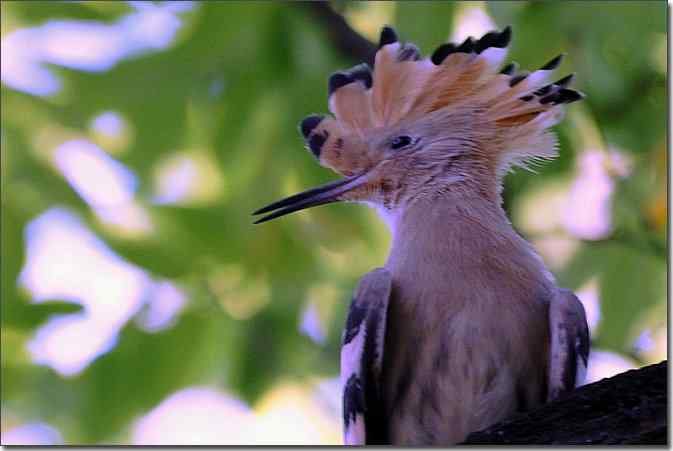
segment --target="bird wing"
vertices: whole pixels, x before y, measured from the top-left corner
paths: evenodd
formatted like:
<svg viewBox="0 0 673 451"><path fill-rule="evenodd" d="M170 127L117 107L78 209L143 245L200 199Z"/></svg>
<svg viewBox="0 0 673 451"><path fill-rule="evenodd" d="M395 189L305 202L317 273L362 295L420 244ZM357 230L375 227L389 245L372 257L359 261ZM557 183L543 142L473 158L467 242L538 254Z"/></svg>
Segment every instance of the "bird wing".
<svg viewBox="0 0 673 451"><path fill-rule="evenodd" d="M387 314L392 282L391 274L384 269L380 268L372 271L361 279L351 303L345 329L343 333L341 357L341 378L343 389L344 442L348 445L380 444L387 442L387 434L385 417L383 413L380 376L383 357Z"/></svg>
<svg viewBox="0 0 673 451"><path fill-rule="evenodd" d="M589 332L584 309L578 298L570 290L559 289L550 306L549 313L550 335L551 341L550 364L548 387L548 401L552 400L582 384L586 374L590 343Z"/></svg>

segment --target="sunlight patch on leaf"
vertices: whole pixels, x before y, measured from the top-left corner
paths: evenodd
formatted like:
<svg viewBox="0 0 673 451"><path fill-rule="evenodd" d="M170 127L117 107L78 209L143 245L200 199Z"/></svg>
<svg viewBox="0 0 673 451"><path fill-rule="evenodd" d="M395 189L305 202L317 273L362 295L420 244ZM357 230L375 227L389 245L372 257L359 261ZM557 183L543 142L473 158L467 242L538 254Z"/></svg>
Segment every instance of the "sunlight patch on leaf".
<svg viewBox="0 0 673 451"><path fill-rule="evenodd" d="M112 158L105 152L94 144L84 140L72 140L64 143L56 149L54 156L56 166L81 197L92 207L111 208L132 201L137 185L137 177L122 164Z"/></svg>
<svg viewBox="0 0 673 451"><path fill-rule="evenodd" d="M226 312L234 318L240 320L246 320L258 313L270 300L270 288L267 279L264 275L251 276L245 273L241 265L227 265L219 267L212 271L208 277L208 285Z"/></svg>
<svg viewBox="0 0 673 451"><path fill-rule="evenodd" d="M133 236L145 235L153 228L149 216L145 210L135 199L134 194L137 188L137 177L121 163L117 161L93 143L85 140L72 140L64 143L57 148L54 153L54 163L75 190L94 211L103 222L112 226L117 226L122 234Z"/></svg>
<svg viewBox="0 0 673 451"><path fill-rule="evenodd" d="M27 423L2 432L2 444L6 446L24 446L28 445L39 446L64 445L62 434L55 428L48 424L39 422Z"/></svg>
<svg viewBox="0 0 673 451"><path fill-rule="evenodd" d="M378 42L380 32L382 27L393 22L396 6L395 2L381 1L370 1L347 5L348 7L345 12L345 17L350 25L358 32L365 36L374 42Z"/></svg>
<svg viewBox="0 0 673 451"><path fill-rule="evenodd" d="M326 338L325 324L320 320L315 303L309 303L304 309L301 315L299 326L299 331L308 337L317 344L324 345Z"/></svg>
<svg viewBox="0 0 673 451"><path fill-rule="evenodd" d="M589 326L590 334L593 335L596 331L601 318L601 310L599 290L598 280L597 277L593 277L579 289L576 293L584 308L588 325Z"/></svg>
<svg viewBox="0 0 673 451"><path fill-rule="evenodd" d="M641 359L647 363L657 363L663 360L667 359L668 344L667 331L668 324L667 317L667 306L665 297L663 295L661 300L652 305L630 329L629 334L632 344L632 351Z"/></svg>
<svg viewBox="0 0 673 451"><path fill-rule="evenodd" d="M3 37L1 43L2 66L1 75L2 82L11 88L39 96L46 96L59 92L62 83L44 64L53 64L77 70L99 72L108 70L123 59L153 50L161 50L167 48L174 40L181 23L178 13L191 9L193 4L189 2L158 4L151 2L136 2L132 5L137 10L121 18L118 22L111 24L95 21L51 20L39 26L19 29Z"/></svg>
<svg viewBox="0 0 673 451"><path fill-rule="evenodd" d="M92 119L89 125L92 140L102 148L111 153L116 154L120 153L127 149L132 138L131 127L121 114L115 111L103 111Z"/></svg>
<svg viewBox="0 0 673 451"><path fill-rule="evenodd" d="M82 304L84 308L82 313L51 316L46 324L38 328L28 348L34 362L50 366L64 376L72 376L82 371L93 359L115 347L117 332L140 307L149 283L149 278L144 272L122 260L75 218L72 214L60 209L51 209L31 222L26 228L26 263L19 277L21 286L28 290L34 303L56 298L68 300Z"/></svg>
<svg viewBox="0 0 673 451"><path fill-rule="evenodd" d="M132 433L132 444L137 445L207 445L248 444L253 438L252 429L253 417L249 408L242 402L225 393L210 387L189 387L172 394L146 415L134 423Z"/></svg>
<svg viewBox="0 0 673 451"><path fill-rule="evenodd" d="M538 238L531 238L531 242L536 251L539 253L545 263L553 271L557 271L563 269L578 249L580 244L578 240L563 233L550 233Z"/></svg>
<svg viewBox="0 0 673 451"><path fill-rule="evenodd" d="M206 205L222 199L226 194L226 186L224 177L219 170L216 161L207 151L192 151L178 152L168 156L159 163L154 174L154 193L153 201L158 204L167 205Z"/></svg>
<svg viewBox="0 0 673 451"><path fill-rule="evenodd" d="M459 2L457 11L454 17L454 30L450 39L451 42L460 43L470 36L477 38L482 36L488 32L499 29L488 13L486 6L486 2Z"/></svg>
<svg viewBox="0 0 673 451"><path fill-rule="evenodd" d="M592 349L590 353L585 384L593 383L605 378L608 378L631 369L637 368L639 366L631 359L618 353L606 351L598 349Z"/></svg>
<svg viewBox="0 0 673 451"><path fill-rule="evenodd" d="M657 33L650 36L653 42L649 48L651 48L651 53L653 65L661 74L667 74L668 68L668 44L667 35L664 33Z"/></svg>
<svg viewBox="0 0 673 451"><path fill-rule="evenodd" d="M144 330L148 332L157 332L168 328L175 324L177 317L184 308L187 301L187 297L184 291L172 283L164 280L153 284L149 295L146 300L144 307L136 317L137 324Z"/></svg>
<svg viewBox="0 0 673 451"><path fill-rule="evenodd" d="M332 322L334 308L342 294L333 283L326 282L314 284L308 288L305 306L301 315L299 325L299 331L312 339L316 344L324 345L328 332L328 327Z"/></svg>
<svg viewBox="0 0 673 451"><path fill-rule="evenodd" d="M513 221L515 225L523 230L527 233L537 236L549 234L559 230L562 224L562 218L561 213L567 202L567 193L569 185L568 181L564 179L548 180L534 188L522 193L513 207Z"/></svg>
<svg viewBox="0 0 673 451"><path fill-rule="evenodd" d="M3 347L3 351L1 355L2 363L3 368L7 366L26 364L30 362L30 355L26 352L24 344L28 336L22 331L7 325L3 325L2 329L0 329L0 341Z"/></svg>
<svg viewBox="0 0 673 451"><path fill-rule="evenodd" d="M259 432L250 444L269 445L329 444L334 445L342 443L339 416L332 411L322 407L313 390L309 387L288 383L281 383L268 392L254 407L257 418L255 422L255 429Z"/></svg>
<svg viewBox="0 0 673 451"><path fill-rule="evenodd" d="M577 177L572 183L563 213L563 224L567 231L578 238L593 240L604 238L612 232L612 210L611 201L615 186L614 176L625 177L630 172L629 165L626 158L622 153L615 151L606 152L594 149L584 150L580 157Z"/></svg>

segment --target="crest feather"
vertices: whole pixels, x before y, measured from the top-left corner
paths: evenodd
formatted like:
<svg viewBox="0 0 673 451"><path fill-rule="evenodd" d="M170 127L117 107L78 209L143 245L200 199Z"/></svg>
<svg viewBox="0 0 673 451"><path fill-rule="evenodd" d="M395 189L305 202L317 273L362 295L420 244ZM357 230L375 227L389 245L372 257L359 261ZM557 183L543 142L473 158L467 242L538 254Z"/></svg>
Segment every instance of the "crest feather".
<svg viewBox="0 0 673 451"><path fill-rule="evenodd" d="M430 68L425 62L415 60L415 54L409 51L409 46L403 46L396 42L383 46L377 53L375 58L374 79L372 98L372 111L375 126L388 126L396 123L409 114L413 99L417 97L418 93L423 86Z"/></svg>
<svg viewBox="0 0 673 451"><path fill-rule="evenodd" d="M373 127L372 118L371 97L371 93L369 89L365 84L358 82L350 82L342 87L333 95L329 98L329 109L342 124L347 128L355 132L360 136L364 136L365 132Z"/></svg>
<svg viewBox="0 0 673 451"><path fill-rule="evenodd" d="M442 44L428 57L421 59L417 46L409 43L400 43L392 27L383 27L372 73L366 64L332 75L329 84L329 107L344 134L351 134L363 141L370 129L390 127L402 121L422 119L424 115L446 109L469 108L476 112L484 125L495 130L497 141L503 143L494 159L505 165L527 158L536 157L548 158L554 153L553 136L545 133L546 129L558 122L562 116L562 105L582 99L584 95L567 87L573 76L565 77L554 83L548 83L552 73L559 65L563 55L559 55L535 71L516 73L516 63L511 63L502 68L511 36L511 28L489 32L479 39L468 38L459 45L451 43Z"/></svg>

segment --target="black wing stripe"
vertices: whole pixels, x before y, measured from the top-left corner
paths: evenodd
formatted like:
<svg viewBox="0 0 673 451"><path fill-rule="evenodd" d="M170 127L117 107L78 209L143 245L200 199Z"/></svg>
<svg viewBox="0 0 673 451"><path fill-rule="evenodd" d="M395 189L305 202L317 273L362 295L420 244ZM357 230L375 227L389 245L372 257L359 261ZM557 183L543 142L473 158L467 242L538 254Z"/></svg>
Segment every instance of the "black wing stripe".
<svg viewBox="0 0 673 451"><path fill-rule="evenodd" d="M344 437L346 444L384 444L389 442L388 438L387 423L383 409L380 375L382 363L388 303L391 287L391 279L389 273L381 268L371 272L362 279L351 304L343 335L341 359L341 377L344 385L343 392L343 409Z"/></svg>
<svg viewBox="0 0 673 451"><path fill-rule="evenodd" d="M351 303L345 329L342 345L349 344L354 339L358 332L367 312L367 308L358 304L354 298Z"/></svg>
<svg viewBox="0 0 673 451"><path fill-rule="evenodd" d="M365 404L364 395L361 382L359 378L355 373L348 380L344 388L343 399L343 419L344 425L354 423L358 414L364 414L365 408Z"/></svg>
<svg viewBox="0 0 673 451"><path fill-rule="evenodd" d="M361 365L361 372L366 375L367 382L364 393L366 405L366 418L365 423L366 439L366 444L387 444L389 435L387 429L387 423L383 409L382 388L380 382L380 378L379 369L375 366L380 363L382 358L381 351L384 345L377 343L377 339L380 335L381 329L384 325L381 321L381 311L377 308L373 308L368 316L363 354Z"/></svg>
<svg viewBox="0 0 673 451"><path fill-rule="evenodd" d="M550 356L550 364L548 384L548 398L552 399L571 391L577 386L582 384L587 367L590 343L589 331L583 306L579 300L571 291L562 289L551 299L549 320L551 337Z"/></svg>
<svg viewBox="0 0 673 451"><path fill-rule="evenodd" d="M588 360L590 349L590 339L589 335L588 328L583 328L580 333L577 340L576 345L576 349L579 356L581 358L585 368L588 366Z"/></svg>
<svg viewBox="0 0 673 451"><path fill-rule="evenodd" d="M566 348L566 357L563 372L562 380L563 386L566 391L570 391L575 388L577 371L577 355L575 345L575 340L571 339L573 335L570 330L566 330L567 335Z"/></svg>

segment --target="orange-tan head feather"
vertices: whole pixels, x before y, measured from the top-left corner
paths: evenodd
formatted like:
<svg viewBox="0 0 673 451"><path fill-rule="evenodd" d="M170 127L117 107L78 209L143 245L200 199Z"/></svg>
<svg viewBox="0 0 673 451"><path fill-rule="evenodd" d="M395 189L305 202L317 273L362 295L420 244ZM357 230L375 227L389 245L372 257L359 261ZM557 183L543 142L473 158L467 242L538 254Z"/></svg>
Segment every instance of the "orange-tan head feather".
<svg viewBox="0 0 673 451"><path fill-rule="evenodd" d="M433 117L433 125L452 131L452 123L437 124L435 112L447 112L443 117L450 118L453 112L470 112L475 127L484 129L476 133L481 139L479 154L489 160L498 177L513 164L522 164L528 158L547 158L554 155L555 147L553 136L544 131L562 118L562 105L584 98L582 93L566 88L572 77L566 77L554 83L549 83L549 77L560 63L562 54L535 71L516 73L515 62L502 67L512 32L508 26L502 31L489 32L477 40L470 37L458 45L451 43L441 45L429 57L421 58L418 48L411 43L400 43L394 29L385 26L382 31L373 71L365 64L331 75L329 82L329 106L336 120L322 120L321 125L304 133L308 145L323 165L330 167L343 174L353 174L367 170L374 162L372 139L388 131Z"/></svg>
<svg viewBox="0 0 673 451"><path fill-rule="evenodd" d="M397 210L417 199L444 195L448 192L475 194L498 203L501 177L512 165L525 165L528 160L554 157L556 150L556 138L548 129L562 119L563 105L583 98L582 94L568 88L572 75L549 84L549 77L562 60L560 55L532 73L517 72L514 62L502 67L511 35L511 28L487 33L478 40L470 38L458 45L451 43L440 45L429 57L421 58L418 48L412 44L400 42L392 27L383 27L373 70L364 64L331 75L328 84L328 105L334 117L312 115L302 121L300 128L308 147L322 165L342 174L346 178L289 197L258 210L256 214L267 213L259 223L310 207L338 201L365 201L385 212L384 217L393 218Z"/></svg>

